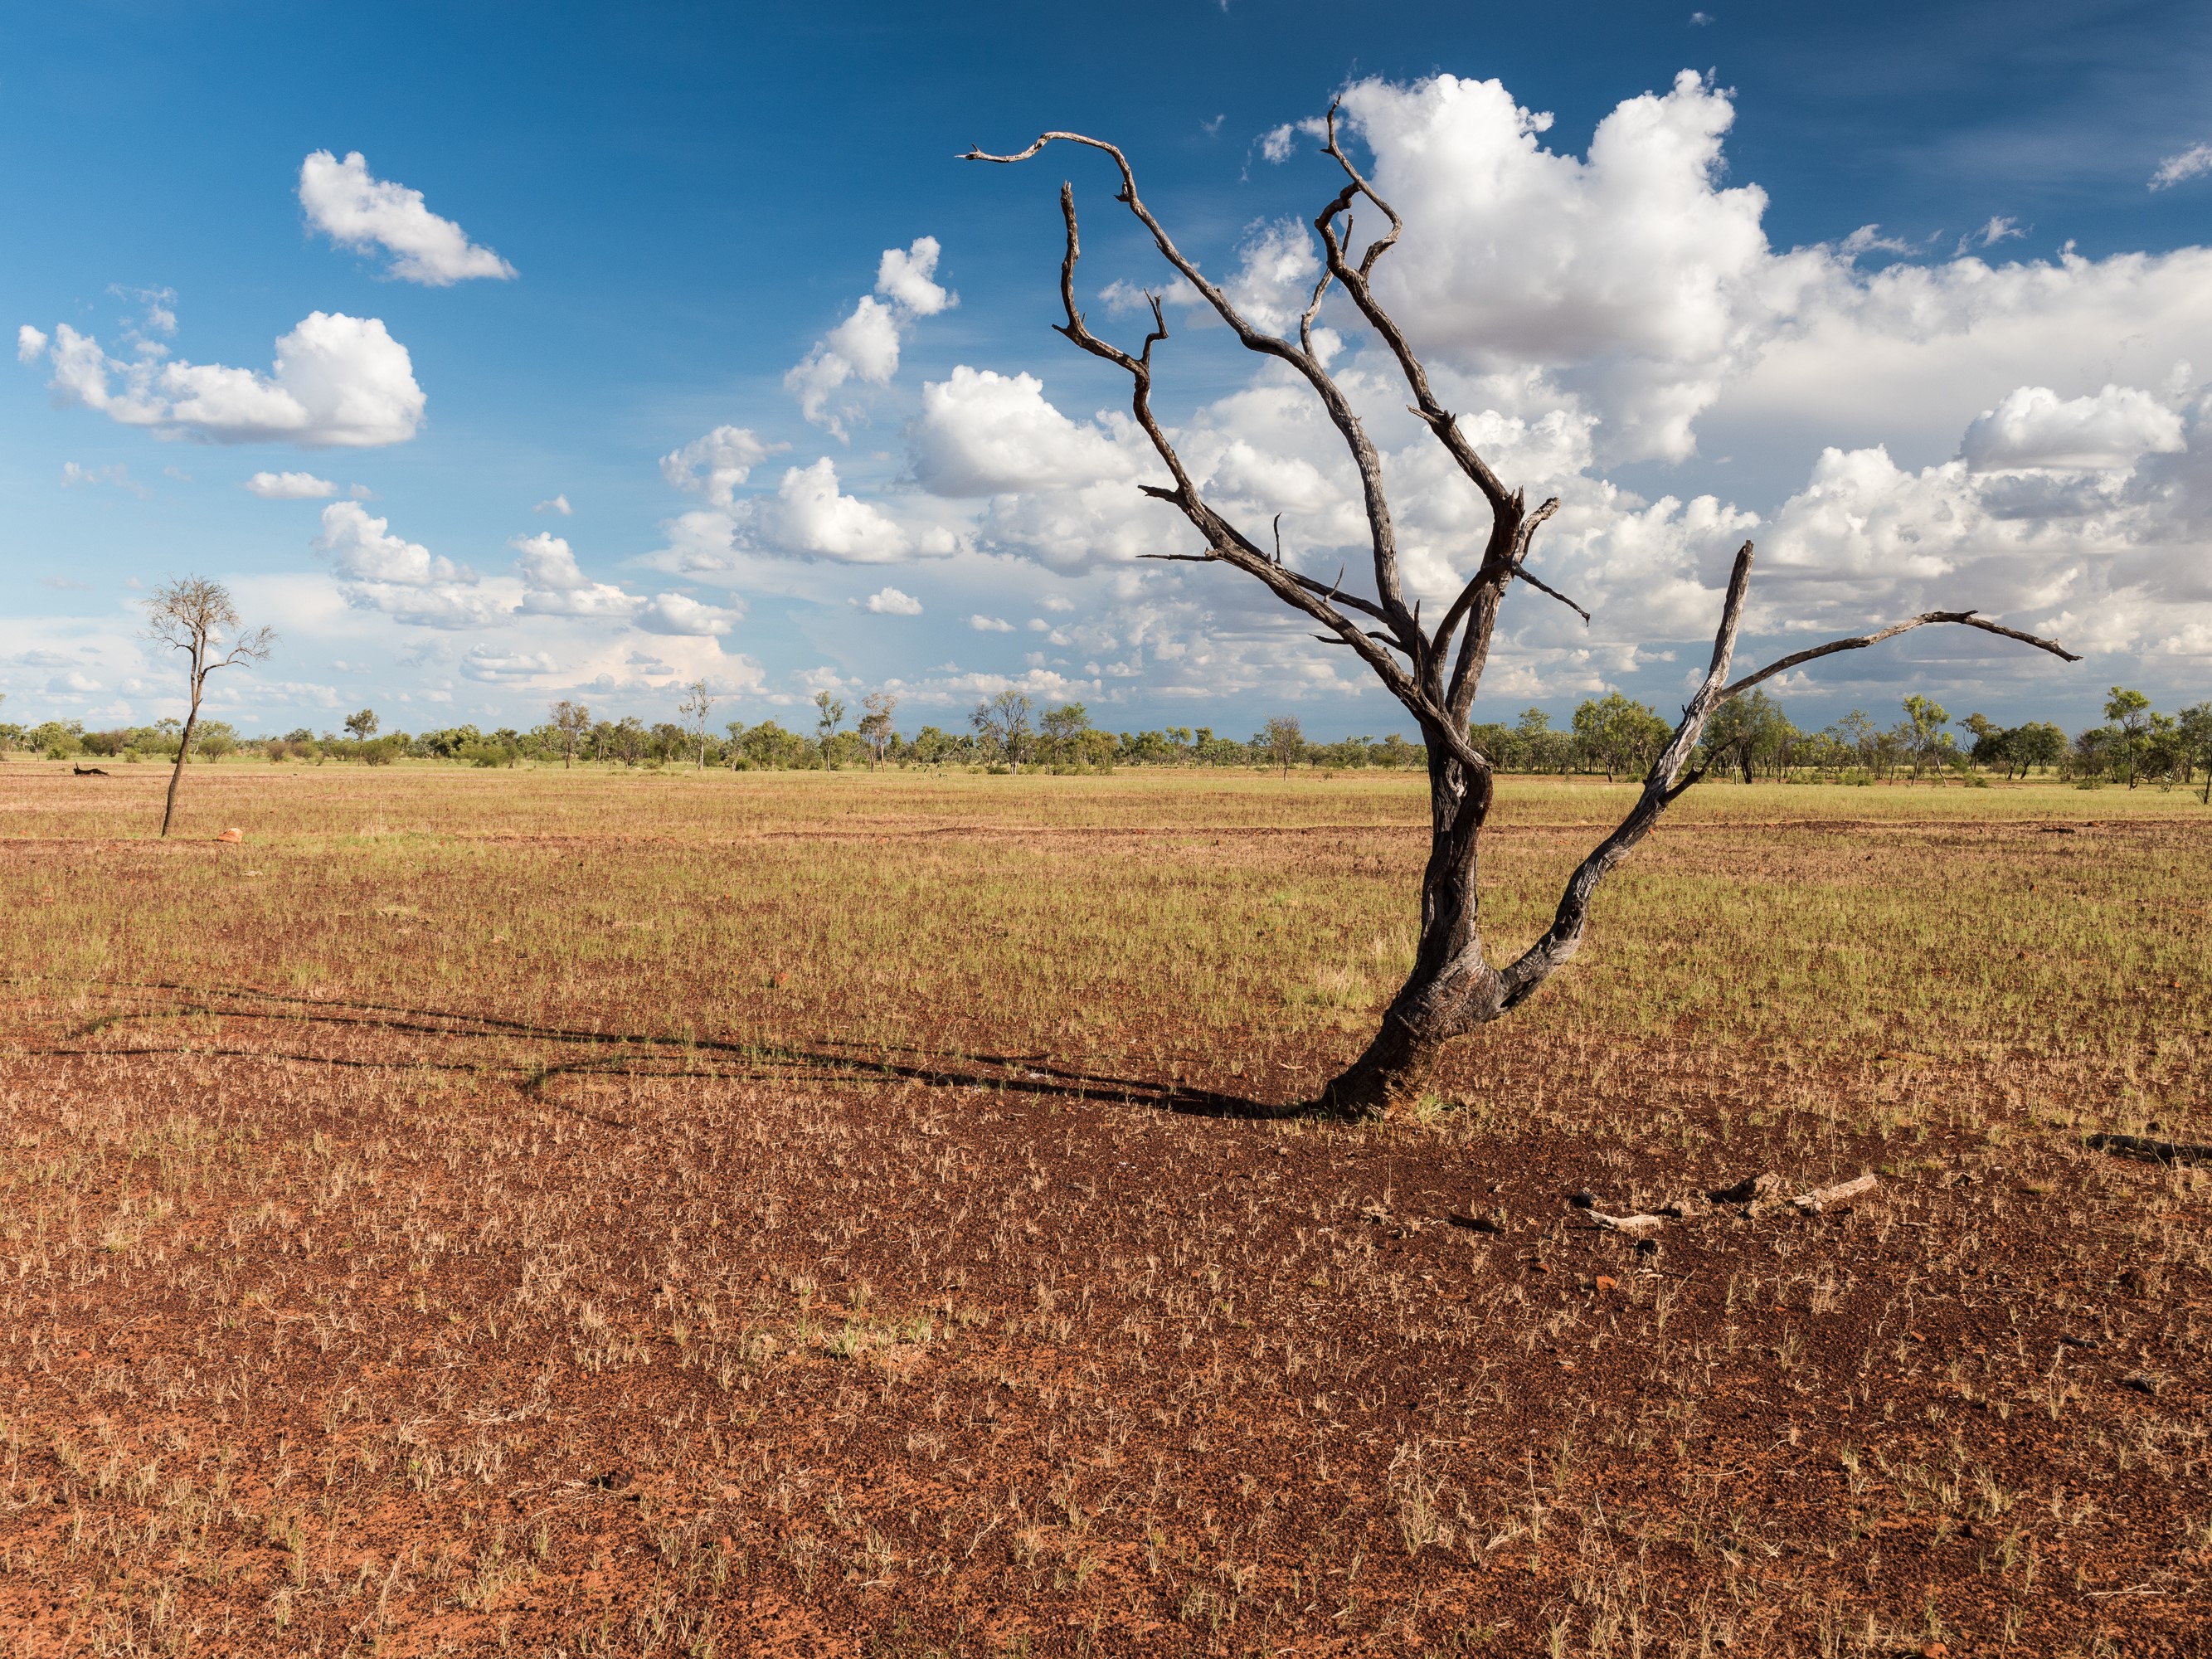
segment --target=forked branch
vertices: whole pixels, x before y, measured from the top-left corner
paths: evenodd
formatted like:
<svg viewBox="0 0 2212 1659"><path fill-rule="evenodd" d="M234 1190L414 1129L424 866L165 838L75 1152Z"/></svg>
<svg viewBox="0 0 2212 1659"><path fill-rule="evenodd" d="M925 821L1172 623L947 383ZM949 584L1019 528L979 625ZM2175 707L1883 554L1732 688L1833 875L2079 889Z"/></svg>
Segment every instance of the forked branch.
<svg viewBox="0 0 2212 1659"><path fill-rule="evenodd" d="M1705 769L1688 766L1710 716L1730 699L1791 667L1844 651L1861 649L1924 625L1948 623L1975 628L2033 646L2070 662L2081 659L2057 642L1988 621L1970 611L1925 613L1866 635L1835 641L1790 655L1731 684L1727 679L1741 626L1754 549L1747 541L1735 556L1709 670L1667 744L1647 774L1638 800L1614 830L1577 867L1563 893L1552 928L1504 972L1507 1006L1524 997L1574 955L1586 922L1589 900L1604 875L1644 838L1666 808L1705 775Z"/></svg>
<svg viewBox="0 0 2212 1659"><path fill-rule="evenodd" d="M1300 341L1295 343L1259 328L1182 252L1139 197L1132 167L1118 147L1077 132L1055 131L1044 133L1021 152L1000 155L972 149L960 159L1006 164L1026 161L1053 142L1068 142L1110 155L1121 179L1117 198L1146 228L1162 256L1194 288L1249 350L1276 358L1297 372L1312 387L1346 443L1359 476L1374 560L1376 599L1395 637L1417 664L1423 659L1425 642L1403 597L1395 530L1384 483L1382 459L1348 399L1313 348L1310 326L1302 325ZM1323 289L1317 286L1311 305L1317 307Z"/></svg>
<svg viewBox="0 0 2212 1659"><path fill-rule="evenodd" d="M1312 386L1345 441L1360 479L1374 561L1375 597L1371 599L1327 586L1268 556L1206 501L1150 409L1152 348L1168 336L1159 295L1148 294L1154 328L1134 356L1091 332L1075 300L1074 276L1080 241L1071 185L1062 184L1061 205L1067 236L1060 282L1066 322L1054 327L1074 344L1131 374L1133 412L1173 479L1173 489L1144 485L1145 493L1176 506L1206 540L1201 555L1149 556L1231 563L1259 579L1287 603L1330 629L1328 638L1358 651L1400 702L1462 762L1486 770L1486 763L1466 738L1467 711L1488 651L1497 600L1516 576L1588 619L1588 611L1524 567L1533 533L1557 507L1556 499L1528 514L1518 494L1509 494L1432 394L1425 369L1367 287L1376 262L1397 240L1403 222L1357 173L1335 142L1333 112L1329 148L1352 180L1316 221L1329 254L1291 342L1261 330L1183 254L1139 197L1133 168L1117 146L1073 131L1048 131L1020 152L1000 155L973 148L961 158L1006 165L1027 160L1055 141L1098 150L1111 159L1121 180L1116 198L1150 232L1158 251L1251 350L1275 357L1297 371ZM1381 330L1418 401L1414 410L1493 505L1493 526L1477 573L1432 633L1424 631L1402 592L1395 526L1384 487L1382 459L1314 344L1313 325L1328 289L1344 282L1361 310ZM1352 204L1363 194L1379 209L1390 227L1352 263L1348 254ZM1459 628L1472 610L1480 614L1461 647L1448 696L1444 673ZM1384 631L1361 629L1344 612L1373 617Z"/></svg>
<svg viewBox="0 0 2212 1659"><path fill-rule="evenodd" d="M1273 558L1206 501L1151 407L1152 349L1170 337L1159 295L1147 294L1154 325L1134 356L1096 335L1076 301L1075 271L1080 258L1080 232L1071 185L1064 181L1060 197L1066 234L1060 287L1065 320L1054 329L1082 350L1121 368L1132 379L1132 413L1173 479L1173 488L1140 483L1142 493L1176 506L1206 540L1202 553L1143 555L1169 562L1226 562L1261 581L1287 604L1331 630L1322 639L1354 648L1397 699L1463 763L1482 769L1488 764L1466 739L1464 719L1455 720L1434 694L1431 642L1419 626L1418 606L1407 611L1397 587L1395 547L1381 489L1380 463L1346 403L1337 423L1366 461L1362 475L1372 473L1368 512L1376 536L1381 602L1343 592L1342 576L1328 586L1283 563L1278 552ZM1179 270L1212 295L1136 198L1133 176L1118 149L1077 135L1049 133L1019 155L1002 157L972 152L968 159L1006 161L1023 160L1054 137L1070 138L1112 155L1124 176L1121 200L1131 205ZM1361 629L1345 611L1372 617L1388 631ZM1343 402L1316 359L1308 358L1315 377ZM1248 329L1223 295L1218 307L1243 332ZM1407 659L1403 666L1390 653Z"/></svg>

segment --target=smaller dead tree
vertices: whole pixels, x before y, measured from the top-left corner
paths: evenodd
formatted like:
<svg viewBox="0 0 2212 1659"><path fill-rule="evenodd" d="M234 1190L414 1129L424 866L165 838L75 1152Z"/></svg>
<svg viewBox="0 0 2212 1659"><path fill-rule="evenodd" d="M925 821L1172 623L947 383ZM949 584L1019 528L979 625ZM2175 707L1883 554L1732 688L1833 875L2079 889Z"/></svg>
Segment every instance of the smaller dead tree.
<svg viewBox="0 0 2212 1659"><path fill-rule="evenodd" d="M180 780L195 738L207 676L222 667L266 660L276 637L268 626L244 633L232 598L220 583L189 575L167 584L145 602L149 622L145 636L183 653L188 662L189 702L175 764L167 789L161 835L166 838L172 828Z"/></svg>

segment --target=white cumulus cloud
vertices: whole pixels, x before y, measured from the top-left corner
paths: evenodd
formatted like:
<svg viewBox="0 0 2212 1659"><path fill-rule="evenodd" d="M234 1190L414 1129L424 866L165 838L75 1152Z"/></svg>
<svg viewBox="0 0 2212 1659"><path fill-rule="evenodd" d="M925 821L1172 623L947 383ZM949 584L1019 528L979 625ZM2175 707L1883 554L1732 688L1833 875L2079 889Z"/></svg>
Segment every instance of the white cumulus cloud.
<svg viewBox="0 0 2212 1659"><path fill-rule="evenodd" d="M664 635L684 636L718 636L730 632L737 619L735 611L703 604L678 592L666 592L655 596L637 616L637 625L647 631Z"/></svg>
<svg viewBox="0 0 2212 1659"><path fill-rule="evenodd" d="M612 585L593 581L582 574L568 542L546 532L531 537L516 538L509 544L519 555L516 566L525 586L520 610L527 614L625 619L637 616L649 602Z"/></svg>
<svg viewBox="0 0 2212 1659"><path fill-rule="evenodd" d="M325 507L321 515L322 532L315 545L328 556L341 578L419 586L441 581L476 582L476 573L431 552L425 547L389 533L387 519L373 517L356 503L344 501Z"/></svg>
<svg viewBox="0 0 2212 1659"><path fill-rule="evenodd" d="M49 357L55 371L50 385L58 402L93 409L125 425L149 428L159 435L220 443L289 441L304 447L363 447L402 442L414 436L422 421L426 396L415 380L408 349L391 337L381 319L314 312L278 340L271 373L167 359L154 349L127 361L109 357L94 337L59 324L50 343L30 351L37 330L19 331L19 355Z"/></svg>
<svg viewBox="0 0 2212 1659"><path fill-rule="evenodd" d="M505 650L479 643L462 657L459 670L465 678L494 686L526 686L555 672L556 662L549 653Z"/></svg>
<svg viewBox="0 0 2212 1659"><path fill-rule="evenodd" d="M863 604L867 611L878 615L917 616L922 614L923 607L919 599L894 586L887 586L866 597Z"/></svg>
<svg viewBox="0 0 2212 1659"><path fill-rule="evenodd" d="M915 552L947 553L952 550L951 538L936 531L912 536L895 518L874 504L842 493L835 463L826 455L807 468L788 467L775 495L756 497L740 504L732 516L738 544L770 553L862 564L896 562Z"/></svg>
<svg viewBox="0 0 2212 1659"><path fill-rule="evenodd" d="M1025 373L1008 375L959 365L948 380L924 385L921 416L908 437L913 471L923 487L941 496L970 497L1036 489L1071 489L1107 481L1125 481L1159 470L1132 419L1110 416L1100 423L1078 424L1046 400L1041 381Z"/></svg>
<svg viewBox="0 0 2212 1659"><path fill-rule="evenodd" d="M490 249L471 243L458 224L428 211L421 191L373 177L361 152L349 152L342 161L325 149L311 153L301 163L297 194L311 226L341 246L360 251L380 248L392 256L388 274L404 281L443 287L470 278L512 278L515 269Z"/></svg>
<svg viewBox="0 0 2212 1659"><path fill-rule="evenodd" d="M917 318L937 315L957 303L957 297L933 280L941 250L935 237L920 237L908 250L885 249L881 255L875 292Z"/></svg>
<svg viewBox="0 0 2212 1659"><path fill-rule="evenodd" d="M1424 349L1473 374L1543 368L1565 391L1591 401L1606 418L1605 450L1620 459L1682 459L1693 449L1692 423L1731 372L1751 359L1765 326L1835 260L1827 253L1772 254L1760 227L1767 197L1757 185L1722 186L1722 138L1735 118L1729 97L1686 70L1667 93L1630 98L1597 124L1585 157L1551 151L1540 141L1553 118L1520 106L1500 83L1441 75L1407 87L1370 78L1346 89L1344 112L1373 150L1376 187L1407 220L1406 239L1376 269L1379 293Z"/></svg>
<svg viewBox="0 0 2212 1659"><path fill-rule="evenodd" d="M763 443L751 430L725 424L661 458L659 466L664 478L677 489L704 496L712 505L726 507L732 504L736 487L746 482L754 465L787 446Z"/></svg>
<svg viewBox="0 0 2212 1659"><path fill-rule="evenodd" d="M846 410L830 410L828 401L853 379L878 386L887 384L899 366L902 331L917 318L936 315L958 303L957 296L933 280L941 250L935 237L923 236L905 250L886 249L881 257L874 293L860 298L852 313L821 340L785 377L785 388L798 398L804 417L843 438Z"/></svg>
<svg viewBox="0 0 2212 1659"><path fill-rule="evenodd" d="M338 501L323 508L316 550L329 558L347 604L359 609L380 611L406 623L451 629L480 629L503 620L514 609L511 597L484 582L477 572L389 532L388 520L372 516L355 501Z"/></svg>
<svg viewBox="0 0 2212 1659"><path fill-rule="evenodd" d="M255 472L243 484L249 492L264 499L286 501L328 498L337 494L337 484L306 471L274 472L265 471Z"/></svg>
<svg viewBox="0 0 2212 1659"><path fill-rule="evenodd" d="M2046 386L2021 386L2010 392L1993 409L1984 410L1966 429L1960 453L1972 470L1984 471L2009 468L2114 468L2131 466L2142 454L2172 454L2187 447L2182 416L2146 391L2107 384L2098 394L2065 399Z"/></svg>
<svg viewBox="0 0 2212 1659"><path fill-rule="evenodd" d="M1308 118L1297 122L1282 124L1263 133L1258 142L1262 157L1270 163L1279 165L1289 161L1297 150L1297 138L1302 135L1319 139L1326 137L1325 125L1317 118Z"/></svg>

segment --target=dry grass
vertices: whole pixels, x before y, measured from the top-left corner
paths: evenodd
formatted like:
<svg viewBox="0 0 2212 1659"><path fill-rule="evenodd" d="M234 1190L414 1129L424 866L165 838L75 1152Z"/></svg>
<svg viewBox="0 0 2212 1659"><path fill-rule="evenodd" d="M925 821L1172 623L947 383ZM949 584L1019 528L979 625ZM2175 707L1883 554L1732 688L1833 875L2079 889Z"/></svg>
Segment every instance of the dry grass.
<svg viewBox="0 0 2212 1659"><path fill-rule="evenodd" d="M232 981L323 996L421 1000L563 1025L576 1013L635 1032L779 1042L803 1026L859 1044L932 1047L949 1012L988 1045L1112 1062L1212 1045L1217 1031L1306 1046L1358 1030L1402 974L1413 945L1407 886L1423 850L1419 785L1409 777L1031 779L332 771L269 776L244 767L195 774L190 802L199 824L249 827L242 850L103 841L149 818L157 776L89 782L19 769L0 811L24 899L0 918L0 939L17 975L54 986ZM1954 1063L2040 1061L2116 1083L2131 1109L2186 1109L2212 1003L2212 932L2206 928L2207 816L2185 793L1713 787L1686 804L1601 896L1585 958L1519 1026L1562 1036L1595 1026L1641 1041L1724 1041L1784 1061L1863 1060L1887 1048ZM1507 949L1546 925L1561 880L1626 790L1514 780L1487 860L1487 929Z"/></svg>
<svg viewBox="0 0 2212 1659"><path fill-rule="evenodd" d="M1457 1057L1437 1109L1371 1131L1252 1121L1237 1106L1300 1096L1351 1053L1404 963L1424 805L1413 779L750 777L206 769L188 779L191 834L239 823L244 848L143 841L159 777L81 781L20 763L0 771L5 1224L0 1224L0 1642L11 1652L1547 1652L2188 1651L2212 1549L2204 1360L2209 1181L2085 1153L2087 1127L2206 1139L2208 815L2179 793L1719 787L1692 798L1603 900L1586 958L1524 1017ZM1712 1218L1671 1228L1656 1255L1577 1228L1565 1192L1639 1209L1768 1166L1810 1182L1878 1168L1883 1197L1845 1217ZM1526 938L1618 790L1516 781L1490 854L1496 934Z"/></svg>

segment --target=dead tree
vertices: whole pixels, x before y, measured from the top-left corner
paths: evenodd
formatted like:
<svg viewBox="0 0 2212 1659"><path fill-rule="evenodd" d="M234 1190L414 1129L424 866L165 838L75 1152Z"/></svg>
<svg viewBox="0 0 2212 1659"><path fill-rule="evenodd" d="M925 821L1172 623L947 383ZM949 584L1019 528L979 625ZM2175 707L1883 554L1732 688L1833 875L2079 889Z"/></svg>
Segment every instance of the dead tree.
<svg viewBox="0 0 2212 1659"><path fill-rule="evenodd" d="M268 627L239 634L240 618L229 593L221 584L205 579L188 576L167 583L144 603L149 617L147 637L182 652L188 660L189 705L173 775L167 788L161 835L166 838L172 827L180 780L194 739L206 678L218 668L266 659L276 637ZM232 641L226 651L222 641Z"/></svg>
<svg viewBox="0 0 2212 1659"><path fill-rule="evenodd" d="M1169 337L1158 295L1151 295L1152 327L1134 356L1093 335L1075 301L1079 241L1072 185L1060 186L1066 245L1060 270L1061 334L1079 349L1123 370L1132 380L1132 409L1172 483L1139 488L1178 509L1200 535L1203 550L1145 556L1231 565L1323 629L1316 638L1353 651L1417 721L1425 745L1431 799L1431 844L1421 884L1420 927L1413 965L1366 1050L1323 1091L1316 1109L1348 1116L1371 1116L1425 1088L1444 1044L1517 1008L1577 954L1598 884L1649 832L1666 809L1705 775L1694 756L1707 718L1730 699L1796 665L1936 623L1971 626L2078 661L2060 646L1963 611L1927 612L1868 634L1802 650L1737 678L1729 678L1753 558L1748 541L1735 555L1707 672L1648 774L1637 803L1570 876L1549 929L1502 969L1487 961L1480 926L1478 874L1480 835L1494 801L1493 763L1469 739L1470 716L1507 590L1517 580L1589 621L1588 611L1527 569L1533 538L1559 505L1556 496L1533 507L1498 477L1437 397L1424 364L1370 286L1376 264L1397 242L1403 223L1341 148L1332 107L1324 146L1346 182L1314 220L1326 263L1291 338L1262 331L1182 252L1139 195L1131 165L1117 146L1079 133L1051 131L1014 155L971 150L960 159L1015 164L1060 141L1104 153L1120 173L1116 199L1145 227L1161 256L1252 352L1279 361L1307 383L1346 443L1359 480L1372 555L1372 596L1301 574L1248 535L1206 500L1152 408L1153 349ZM1341 290L1390 354L1413 398L1410 410L1488 501L1492 527L1472 577L1426 628L1403 594L1397 538L1380 453L1313 343L1314 322L1332 285ZM1354 255L1352 211L1364 200L1389 228Z"/></svg>

